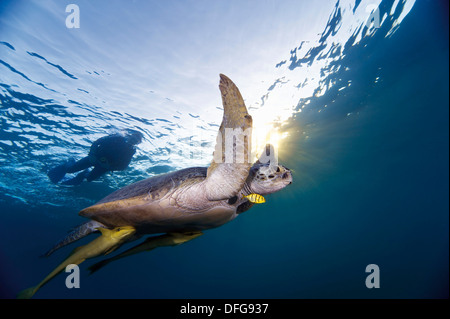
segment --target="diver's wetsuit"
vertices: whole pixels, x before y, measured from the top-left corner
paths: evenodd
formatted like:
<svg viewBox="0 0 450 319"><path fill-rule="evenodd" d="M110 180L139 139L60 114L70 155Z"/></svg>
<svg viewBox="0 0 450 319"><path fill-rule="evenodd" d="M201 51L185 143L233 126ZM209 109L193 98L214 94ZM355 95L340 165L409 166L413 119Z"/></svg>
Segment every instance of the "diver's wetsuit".
<svg viewBox="0 0 450 319"><path fill-rule="evenodd" d="M63 178L66 173L74 173L83 170L73 178L62 182L63 185L79 185L85 178L89 181L95 180L108 171L118 171L126 169L130 163L132 158L136 151L135 144L140 143L134 140L130 144L130 139L120 134L115 134L109 136L103 137L97 140L92 144L88 156L76 162L72 161L58 166L50 170L48 175L52 182L57 183ZM87 170L90 166L95 166L91 171Z"/></svg>

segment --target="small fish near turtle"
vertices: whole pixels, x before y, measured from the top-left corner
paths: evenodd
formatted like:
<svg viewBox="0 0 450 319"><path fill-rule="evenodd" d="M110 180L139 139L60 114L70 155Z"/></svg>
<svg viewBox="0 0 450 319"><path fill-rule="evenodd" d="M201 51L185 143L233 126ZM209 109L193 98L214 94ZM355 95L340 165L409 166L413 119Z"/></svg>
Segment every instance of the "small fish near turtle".
<svg viewBox="0 0 450 319"><path fill-rule="evenodd" d="M292 175L289 169L280 164L270 156L272 145L267 145L264 153L255 163L251 162L251 152L250 145L252 125L252 118L248 112L241 94L235 84L225 75L221 74L219 87L221 92L224 112L222 122L218 134L213 159L209 167L192 167L155 176L129 185L118 190L107 196L94 205L80 211L79 215L91 219L85 223L77 227L44 255L48 256L56 250L94 232L101 231L101 235L88 244L75 249L73 253L38 285L22 291L17 297L30 298L46 283L70 263L80 264L86 259L107 254L124 244L141 238L146 235L153 235L140 244L116 256L93 265L90 269L94 272L114 260L141 252L152 250L158 247L179 245L198 237L206 230L218 227L234 219L240 214L248 210L255 204L266 202L264 196L281 190L292 183ZM226 143L230 132L245 132L242 138L234 136L233 143Z"/></svg>

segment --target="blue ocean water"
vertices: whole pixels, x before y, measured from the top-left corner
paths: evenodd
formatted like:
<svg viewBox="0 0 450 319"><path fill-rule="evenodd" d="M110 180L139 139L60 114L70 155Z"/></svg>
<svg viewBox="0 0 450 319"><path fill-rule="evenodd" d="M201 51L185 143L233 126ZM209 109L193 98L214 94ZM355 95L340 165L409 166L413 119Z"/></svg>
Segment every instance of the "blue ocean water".
<svg viewBox="0 0 450 319"><path fill-rule="evenodd" d="M218 83L221 72L237 83L256 122L269 119L284 137L278 144L281 163L293 170L294 183L234 220L186 244L172 248L162 248L117 261L91 276L85 268L99 259L81 264L81 289L66 289L64 273L51 281L36 294L36 298L448 298L449 271L449 96L448 3L428 0L339 1L229 2L188 1L167 3L147 1L76 1L80 9L80 28L68 29L66 23L68 1L1 1L0 6L0 221L0 297L13 299L19 291L37 283L64 259L73 247L67 247L46 258L38 257L75 226L85 221L77 213L120 187L153 175L191 166L208 165L222 113ZM46 174L49 168L68 159L85 157L92 142L100 137L127 129L142 131L144 139L127 170L106 175L94 182L68 187L51 184ZM380 271L380 288L368 289L365 284L368 264L378 264ZM90 241L88 237L74 246Z"/></svg>

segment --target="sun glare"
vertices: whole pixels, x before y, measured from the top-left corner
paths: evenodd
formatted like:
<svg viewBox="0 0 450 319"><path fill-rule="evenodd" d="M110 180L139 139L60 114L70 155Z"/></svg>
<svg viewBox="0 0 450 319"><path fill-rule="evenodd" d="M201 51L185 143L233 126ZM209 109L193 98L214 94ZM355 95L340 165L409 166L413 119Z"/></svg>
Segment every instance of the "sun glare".
<svg viewBox="0 0 450 319"><path fill-rule="evenodd" d="M267 144L272 144L277 153L282 147L283 139L289 134L280 132L280 125L277 125L273 122L263 121L263 116L254 116L253 128L252 135L252 152L256 160L261 154Z"/></svg>

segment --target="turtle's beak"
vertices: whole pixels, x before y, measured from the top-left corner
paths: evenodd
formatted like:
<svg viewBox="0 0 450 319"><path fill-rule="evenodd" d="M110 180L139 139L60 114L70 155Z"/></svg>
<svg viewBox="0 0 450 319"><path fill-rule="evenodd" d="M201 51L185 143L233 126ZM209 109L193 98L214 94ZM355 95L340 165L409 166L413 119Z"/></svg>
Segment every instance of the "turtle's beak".
<svg viewBox="0 0 450 319"><path fill-rule="evenodd" d="M283 165L284 170L285 170L282 175L282 179L287 180L289 181L288 185L292 184L292 178L293 180L291 170L284 166Z"/></svg>

